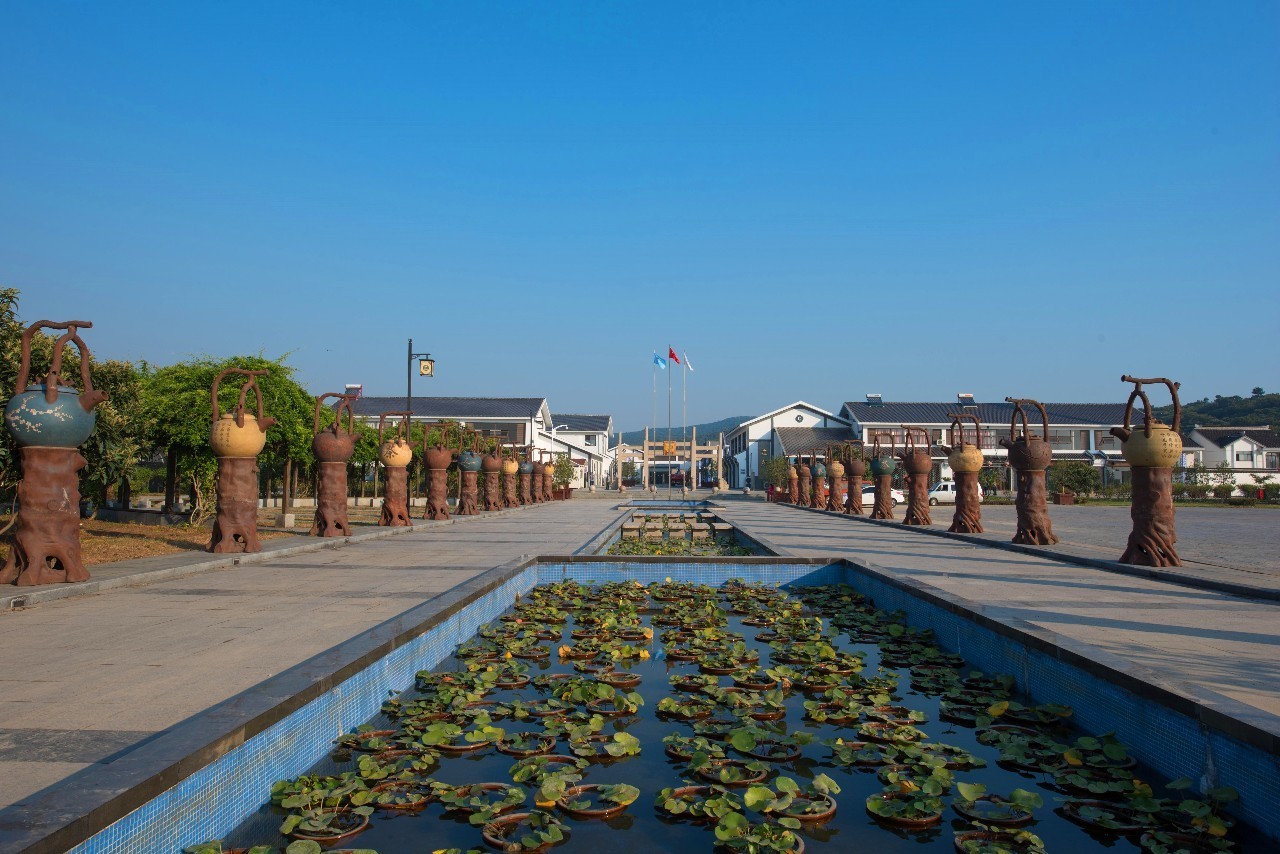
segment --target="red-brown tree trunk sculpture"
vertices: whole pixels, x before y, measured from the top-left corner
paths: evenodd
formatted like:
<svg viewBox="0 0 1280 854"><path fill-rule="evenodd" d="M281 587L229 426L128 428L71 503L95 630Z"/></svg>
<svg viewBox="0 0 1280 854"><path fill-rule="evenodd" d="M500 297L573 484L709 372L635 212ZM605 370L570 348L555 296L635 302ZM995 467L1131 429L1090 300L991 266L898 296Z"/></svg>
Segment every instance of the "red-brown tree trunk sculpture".
<svg viewBox="0 0 1280 854"><path fill-rule="evenodd" d="M548 466L544 474L543 489L543 500L549 502L554 500L554 471L553 467Z"/></svg>
<svg viewBox="0 0 1280 854"><path fill-rule="evenodd" d="M258 469L256 458L219 457L215 485L217 512L208 551L214 553L255 553L261 549L257 534L258 484Z"/></svg>
<svg viewBox="0 0 1280 854"><path fill-rule="evenodd" d="M461 495L459 504L456 510L456 515L463 516L478 515L478 472L463 470L461 474Z"/></svg>
<svg viewBox="0 0 1280 854"><path fill-rule="evenodd" d="M875 476L875 484L874 503L870 519L886 519L891 520L895 518L893 509L892 486L892 474Z"/></svg>
<svg viewBox="0 0 1280 854"><path fill-rule="evenodd" d="M408 506L408 479L406 466L388 466L383 468L385 473L385 489L383 506L379 522L379 526L398 527L411 525Z"/></svg>
<svg viewBox="0 0 1280 854"><path fill-rule="evenodd" d="M519 500L521 505L530 505L536 503L532 493L532 474L527 472L521 472L519 475Z"/></svg>
<svg viewBox="0 0 1280 854"><path fill-rule="evenodd" d="M834 512L843 512L844 506L844 501L840 495L848 480L842 476L830 478L830 486L826 506L826 510Z"/></svg>
<svg viewBox="0 0 1280 854"><path fill-rule="evenodd" d="M1017 493L1016 500L1017 530L1013 539L1013 543L1036 545L1052 545L1059 541L1053 532L1047 505L1046 470L1017 470Z"/></svg>
<svg viewBox="0 0 1280 854"><path fill-rule="evenodd" d="M1133 467L1131 513L1133 527L1120 562L1135 565L1157 567L1183 566L1176 549L1175 512L1172 489L1172 469L1161 467Z"/></svg>
<svg viewBox="0 0 1280 854"><path fill-rule="evenodd" d="M800 493L799 480L798 476L790 476L788 482L788 501L793 504L798 504L800 499Z"/></svg>
<svg viewBox="0 0 1280 854"><path fill-rule="evenodd" d="M863 515L862 487L863 477L858 475L852 475L848 477L848 492L844 509L846 514L853 515Z"/></svg>
<svg viewBox="0 0 1280 854"><path fill-rule="evenodd" d="M0 574L0 583L30 586L64 582L83 582L91 578L81 558L78 473L87 463L75 448L23 447L19 449L23 477L16 490L20 508L10 553Z"/></svg>
<svg viewBox="0 0 1280 854"><path fill-rule="evenodd" d="M798 478L798 482L799 486L797 503L801 506L809 506L811 502L811 495L812 477L806 472L801 472Z"/></svg>
<svg viewBox="0 0 1280 854"><path fill-rule="evenodd" d="M521 503L517 497L516 474L503 472L503 502L506 508L513 508L518 507Z"/></svg>
<svg viewBox="0 0 1280 854"><path fill-rule="evenodd" d="M431 520L444 521L450 518L447 499L447 469L430 469L428 473L428 488L427 505L424 518Z"/></svg>
<svg viewBox="0 0 1280 854"><path fill-rule="evenodd" d="M494 511L503 509L501 490L501 471L489 471L484 473L485 477L484 510L489 511Z"/></svg>
<svg viewBox="0 0 1280 854"><path fill-rule="evenodd" d="M978 472L953 472L956 486L956 504L952 522L949 531L960 533L983 533L984 529L981 523L981 504Z"/></svg>
<svg viewBox="0 0 1280 854"><path fill-rule="evenodd" d="M908 501L903 523L907 525L932 525L928 494L929 490L929 473L907 473Z"/></svg>
<svg viewBox="0 0 1280 854"><path fill-rule="evenodd" d="M316 510L310 535L324 537L336 537L352 535L348 514L347 464L343 462L320 462L317 485Z"/></svg>
<svg viewBox="0 0 1280 854"><path fill-rule="evenodd" d="M814 476L812 479L812 493L810 499L810 508L824 508L826 500L824 490L825 490L826 478L823 476Z"/></svg>

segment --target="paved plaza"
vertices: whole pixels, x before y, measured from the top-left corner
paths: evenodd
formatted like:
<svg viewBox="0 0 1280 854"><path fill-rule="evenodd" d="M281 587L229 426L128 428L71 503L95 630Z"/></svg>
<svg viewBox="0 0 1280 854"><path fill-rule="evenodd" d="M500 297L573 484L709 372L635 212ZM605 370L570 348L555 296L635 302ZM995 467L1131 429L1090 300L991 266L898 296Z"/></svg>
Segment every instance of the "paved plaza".
<svg viewBox="0 0 1280 854"><path fill-rule="evenodd" d="M0 807L10 806L94 763L112 762L161 731L400 614L491 567L527 555L572 554L621 515L616 496L553 503L328 549L55 601L0 614L0 638L14 667L0 684ZM936 537L908 530L729 496L720 513L748 534L765 538L788 555L858 559L984 605L987 615L1030 622L1143 668L1154 683L1200 698L1222 695L1260 713L1258 720L1269 726L1280 705L1280 606ZM1055 523L1068 540L1103 528L1087 514L1054 507ZM1206 517L1208 528L1233 518L1264 519L1257 513ZM1003 524L999 508L991 508L991 528ZM1196 548L1193 537L1183 529L1184 546ZM114 566L102 574L118 576L126 570Z"/></svg>

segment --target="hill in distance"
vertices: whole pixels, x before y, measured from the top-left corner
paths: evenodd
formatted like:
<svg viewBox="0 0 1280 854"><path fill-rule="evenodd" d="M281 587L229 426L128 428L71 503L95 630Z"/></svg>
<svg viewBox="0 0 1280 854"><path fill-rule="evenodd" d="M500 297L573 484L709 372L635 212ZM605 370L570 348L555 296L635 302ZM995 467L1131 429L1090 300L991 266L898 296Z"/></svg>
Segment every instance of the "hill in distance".
<svg viewBox="0 0 1280 854"><path fill-rule="evenodd" d="M689 425L689 429L696 427L699 443L704 443L721 432L727 433L753 416L735 416L711 422ZM637 445L644 439L644 429L622 433L623 443ZM659 433L655 436L651 434L651 439L665 439L666 427L663 425L658 428ZM677 424L672 426L672 438L679 438L681 426Z"/></svg>
<svg viewBox="0 0 1280 854"><path fill-rule="evenodd" d="M1274 429L1280 428L1280 394L1263 392L1259 387L1250 397L1216 395L1213 399L1205 398L1199 401L1183 402L1182 432L1190 432L1194 425L1209 426L1258 426L1269 425ZM1171 406L1156 407L1157 417L1166 424L1172 423L1173 410Z"/></svg>

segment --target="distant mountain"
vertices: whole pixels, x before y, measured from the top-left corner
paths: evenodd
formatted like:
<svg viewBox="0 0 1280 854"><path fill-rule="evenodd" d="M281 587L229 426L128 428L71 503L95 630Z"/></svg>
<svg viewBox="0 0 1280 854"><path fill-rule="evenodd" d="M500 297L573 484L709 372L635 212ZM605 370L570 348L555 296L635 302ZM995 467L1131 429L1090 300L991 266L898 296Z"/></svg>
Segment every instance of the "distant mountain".
<svg viewBox="0 0 1280 854"><path fill-rule="evenodd" d="M1205 398L1201 401L1183 402L1182 427L1183 432L1189 432L1194 425L1209 426L1258 426L1269 425L1274 429L1280 429L1280 394L1272 393L1268 394L1257 388L1256 393L1249 397L1216 395L1212 400ZM1156 407L1157 417L1170 424L1173 416L1172 406Z"/></svg>
<svg viewBox="0 0 1280 854"><path fill-rule="evenodd" d="M689 425L690 430L696 427L699 444L704 443L716 436L721 432L727 433L753 416L738 416L718 420L718 421ZM623 443L637 445L643 441L644 429L622 433ZM663 424L656 435L651 433L651 439L658 439L665 438L667 428ZM673 425L672 430L672 438L679 437L681 429L680 425Z"/></svg>

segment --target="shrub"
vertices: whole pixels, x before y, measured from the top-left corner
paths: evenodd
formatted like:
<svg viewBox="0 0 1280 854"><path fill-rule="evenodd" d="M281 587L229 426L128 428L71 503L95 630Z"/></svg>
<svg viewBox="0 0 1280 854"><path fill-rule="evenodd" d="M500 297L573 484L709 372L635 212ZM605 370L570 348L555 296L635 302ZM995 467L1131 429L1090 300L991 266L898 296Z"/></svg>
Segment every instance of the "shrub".
<svg viewBox="0 0 1280 854"><path fill-rule="evenodd" d="M1241 497L1239 498L1228 498L1227 503L1232 506L1248 506L1250 507L1256 505L1258 499L1251 497Z"/></svg>
<svg viewBox="0 0 1280 854"><path fill-rule="evenodd" d="M1222 499L1226 499L1231 497L1236 488L1234 484L1227 484L1221 483L1213 486L1213 493L1215 497Z"/></svg>

